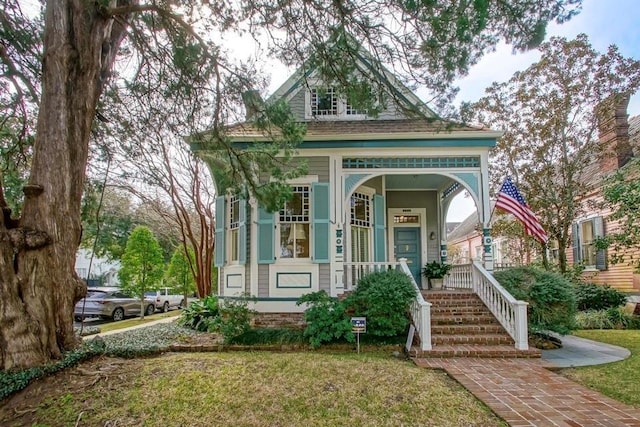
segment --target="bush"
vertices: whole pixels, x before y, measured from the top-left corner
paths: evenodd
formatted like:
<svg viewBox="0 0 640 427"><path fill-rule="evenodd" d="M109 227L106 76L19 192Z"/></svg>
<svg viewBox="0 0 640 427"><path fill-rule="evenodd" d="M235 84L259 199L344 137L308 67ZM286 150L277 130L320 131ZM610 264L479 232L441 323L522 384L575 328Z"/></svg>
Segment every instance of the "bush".
<svg viewBox="0 0 640 427"><path fill-rule="evenodd" d="M182 312L177 322L179 324L188 328L203 332L208 331L212 323L216 322L220 314L220 310L218 298L215 296L208 296L201 300L192 302Z"/></svg>
<svg viewBox="0 0 640 427"><path fill-rule="evenodd" d="M517 299L529 302L528 313L529 333L552 331L562 334L568 333L575 328L575 321L574 316L576 309L575 297L572 284L560 274L529 267L519 267L493 273L497 281Z"/></svg>
<svg viewBox="0 0 640 427"><path fill-rule="evenodd" d="M224 338L226 342L246 332L250 329L250 322L253 312L248 307L249 299L245 297L240 298L226 299L222 305L216 296L209 296L199 301L192 302L188 307L184 309L178 321L180 325L202 332L213 332L220 333Z"/></svg>
<svg viewBox="0 0 640 427"><path fill-rule="evenodd" d="M400 270L387 270L366 275L360 279L354 292L347 297L345 301L348 308L356 316L367 317L367 334L375 336L389 337L401 334L407 330L409 323L409 308L416 295L416 291L409 277Z"/></svg>
<svg viewBox="0 0 640 427"><path fill-rule="evenodd" d="M304 295L297 301L296 305L309 304L304 314L306 325L303 335L307 338L313 347L317 347L324 343L336 341L343 339L349 342L354 342L355 338L351 330L350 320L347 316L345 302L332 298L327 295L324 290Z"/></svg>
<svg viewBox="0 0 640 427"><path fill-rule="evenodd" d="M626 296L622 293L612 288L608 285L601 285L593 283L581 283L574 286L577 308L582 311L589 310L600 310L614 307L618 307L626 302Z"/></svg>
<svg viewBox="0 0 640 427"><path fill-rule="evenodd" d="M249 299L244 297L237 299L227 299L220 307L220 314L217 321L212 322L209 329L210 332L220 332L224 338L225 342L228 342L234 338L243 334L250 330L250 324L251 318L254 312L248 308Z"/></svg>
<svg viewBox="0 0 640 427"><path fill-rule="evenodd" d="M623 308L619 307L613 307L606 309L579 311L575 317L576 327L579 329L640 329L640 317L625 312Z"/></svg>

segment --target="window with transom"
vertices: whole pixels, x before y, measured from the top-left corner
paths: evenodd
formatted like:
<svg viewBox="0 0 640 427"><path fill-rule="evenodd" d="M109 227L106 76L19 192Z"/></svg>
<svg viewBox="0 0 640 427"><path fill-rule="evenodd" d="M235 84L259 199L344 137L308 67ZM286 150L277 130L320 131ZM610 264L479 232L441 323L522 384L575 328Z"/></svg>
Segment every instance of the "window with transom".
<svg viewBox="0 0 640 427"><path fill-rule="evenodd" d="M230 261L239 261L239 239L240 217L240 199L236 196L231 196L228 205L229 212L227 216L229 219L228 229L229 227L229 253Z"/></svg>
<svg viewBox="0 0 640 427"><path fill-rule="evenodd" d="M310 199L310 185L296 185L292 187L293 195L291 199L286 202L279 215L280 235L280 258L310 258Z"/></svg>
<svg viewBox="0 0 640 427"><path fill-rule="evenodd" d="M371 226L372 222L371 213L371 196L367 194L355 192L351 197L351 240L352 262L367 262L371 261Z"/></svg>

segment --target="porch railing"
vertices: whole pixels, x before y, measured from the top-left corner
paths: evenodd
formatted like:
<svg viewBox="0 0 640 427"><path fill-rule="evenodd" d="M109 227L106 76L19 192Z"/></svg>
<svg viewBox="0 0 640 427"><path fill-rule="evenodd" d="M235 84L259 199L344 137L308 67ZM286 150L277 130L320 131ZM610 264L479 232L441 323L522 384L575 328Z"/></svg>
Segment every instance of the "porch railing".
<svg viewBox="0 0 640 427"><path fill-rule="evenodd" d="M443 286L448 289L473 289L473 279L472 264L456 264L452 266L449 274L445 277L443 282Z"/></svg>
<svg viewBox="0 0 640 427"><path fill-rule="evenodd" d="M394 262L345 262L343 273L344 275L343 280L344 288L347 292L353 290L358 281L364 276L371 273L393 269L397 269L398 263Z"/></svg>
<svg viewBox="0 0 640 427"><path fill-rule="evenodd" d="M517 300L499 284L493 276L478 262L474 261L469 267L471 268L472 282L472 289L480 298L493 314L500 323L515 341L515 347L520 350L528 350L527 313L527 302Z"/></svg>

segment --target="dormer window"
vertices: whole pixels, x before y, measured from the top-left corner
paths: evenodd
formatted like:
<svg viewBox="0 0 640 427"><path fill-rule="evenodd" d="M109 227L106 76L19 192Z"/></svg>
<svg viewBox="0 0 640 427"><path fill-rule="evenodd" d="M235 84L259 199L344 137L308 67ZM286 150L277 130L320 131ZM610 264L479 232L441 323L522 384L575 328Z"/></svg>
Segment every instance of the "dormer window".
<svg viewBox="0 0 640 427"><path fill-rule="evenodd" d="M362 119L366 117L367 112L364 110L357 110L342 96L338 94L337 90L333 87L316 87L310 89L308 100L307 118L353 119Z"/></svg>
<svg viewBox="0 0 640 427"><path fill-rule="evenodd" d="M334 116L338 114L338 98L334 88L313 88L311 91L311 112L313 116Z"/></svg>

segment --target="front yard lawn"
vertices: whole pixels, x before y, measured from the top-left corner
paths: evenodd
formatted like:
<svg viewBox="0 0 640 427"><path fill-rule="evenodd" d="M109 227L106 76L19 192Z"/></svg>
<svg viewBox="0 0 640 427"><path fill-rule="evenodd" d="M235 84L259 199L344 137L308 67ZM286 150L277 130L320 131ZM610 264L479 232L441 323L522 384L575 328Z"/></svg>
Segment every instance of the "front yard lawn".
<svg viewBox="0 0 640 427"><path fill-rule="evenodd" d="M565 375L575 381L585 385L621 402L640 407L640 330L581 330L574 332L576 336L628 348L631 352L631 356L623 361L602 365L569 369L562 371Z"/></svg>
<svg viewBox="0 0 640 427"><path fill-rule="evenodd" d="M250 353L170 353L156 357L130 360L102 357L37 381L4 401L0 407L0 426L36 425L41 426L106 425L122 427L129 426L346 426L507 426L504 422L468 392L442 372L418 368L408 361L377 355L254 352Z"/></svg>

